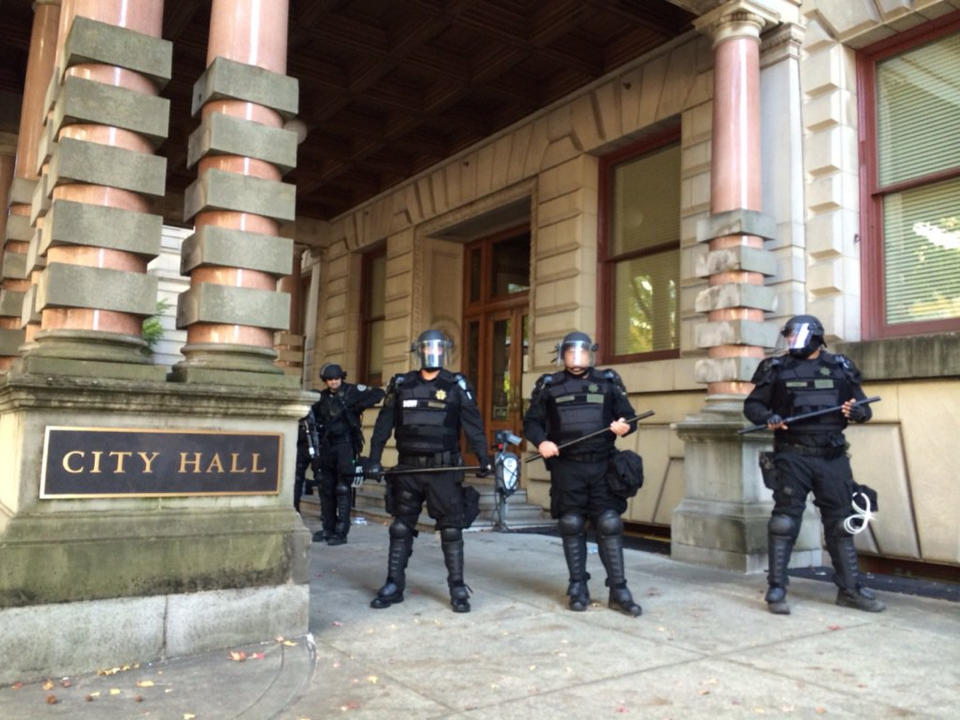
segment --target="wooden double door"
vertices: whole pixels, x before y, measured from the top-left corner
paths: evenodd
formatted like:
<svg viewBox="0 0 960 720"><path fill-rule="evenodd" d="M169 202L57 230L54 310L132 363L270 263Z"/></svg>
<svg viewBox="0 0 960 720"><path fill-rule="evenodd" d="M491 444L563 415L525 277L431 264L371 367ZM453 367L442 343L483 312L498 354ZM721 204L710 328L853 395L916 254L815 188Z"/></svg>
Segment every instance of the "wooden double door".
<svg viewBox="0 0 960 720"><path fill-rule="evenodd" d="M505 429L522 437L522 418L526 405L521 393L522 375L531 365L529 330L530 227L524 225L472 242L465 251L464 334L461 346L464 350L464 370L475 388L489 441L492 445L496 431Z"/></svg>

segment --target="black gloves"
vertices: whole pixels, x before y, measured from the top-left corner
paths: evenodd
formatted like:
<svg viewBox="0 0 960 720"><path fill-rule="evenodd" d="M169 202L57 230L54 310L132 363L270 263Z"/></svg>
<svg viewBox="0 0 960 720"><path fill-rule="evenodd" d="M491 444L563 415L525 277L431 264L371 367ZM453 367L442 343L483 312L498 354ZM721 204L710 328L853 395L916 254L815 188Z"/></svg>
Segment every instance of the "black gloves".
<svg viewBox="0 0 960 720"><path fill-rule="evenodd" d="M864 421L866 417L866 408L862 405L852 405L849 410L849 420L859 423Z"/></svg>
<svg viewBox="0 0 960 720"><path fill-rule="evenodd" d="M491 475L493 471L493 467L492 463L489 458L485 458L480 460L480 469L476 472L476 476L480 478L487 477Z"/></svg>
<svg viewBox="0 0 960 720"><path fill-rule="evenodd" d="M383 469L379 460L374 460L371 458L365 458L361 457L359 460L365 477L380 481L383 477Z"/></svg>
<svg viewBox="0 0 960 720"><path fill-rule="evenodd" d="M776 425L782 423L783 419L778 413L773 413L767 417L766 422L767 425Z"/></svg>

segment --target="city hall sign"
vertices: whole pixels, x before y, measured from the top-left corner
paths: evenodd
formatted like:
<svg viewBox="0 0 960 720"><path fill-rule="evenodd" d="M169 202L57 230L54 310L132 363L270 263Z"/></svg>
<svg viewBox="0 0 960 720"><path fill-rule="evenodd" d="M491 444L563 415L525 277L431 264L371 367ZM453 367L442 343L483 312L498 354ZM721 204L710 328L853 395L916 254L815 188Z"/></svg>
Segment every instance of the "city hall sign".
<svg viewBox="0 0 960 720"><path fill-rule="evenodd" d="M41 479L40 498L53 499L109 497L138 497L275 494L279 492L282 462L282 433L244 433L198 430L162 430L115 428L64 427L47 426L45 434Z"/></svg>

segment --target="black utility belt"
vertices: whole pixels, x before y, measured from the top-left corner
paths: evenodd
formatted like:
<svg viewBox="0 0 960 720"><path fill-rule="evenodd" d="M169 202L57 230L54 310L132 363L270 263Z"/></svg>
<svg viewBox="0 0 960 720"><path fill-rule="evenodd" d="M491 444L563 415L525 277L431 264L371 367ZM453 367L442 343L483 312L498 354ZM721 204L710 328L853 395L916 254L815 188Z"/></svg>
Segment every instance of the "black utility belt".
<svg viewBox="0 0 960 720"><path fill-rule="evenodd" d="M810 446L788 443L779 443L775 445L775 452L779 452L792 453L827 459L833 459L845 455L847 450L846 446L838 447L820 447Z"/></svg>
<svg viewBox="0 0 960 720"><path fill-rule="evenodd" d="M460 460L458 454L452 451L429 454L417 454L415 455L403 454L398 455L398 464L403 466L420 467L425 468L459 464Z"/></svg>
<svg viewBox="0 0 960 720"><path fill-rule="evenodd" d="M614 453L607 451L601 451L603 452L573 454L563 453L562 451L558 458L567 461L587 463L594 462L607 461Z"/></svg>

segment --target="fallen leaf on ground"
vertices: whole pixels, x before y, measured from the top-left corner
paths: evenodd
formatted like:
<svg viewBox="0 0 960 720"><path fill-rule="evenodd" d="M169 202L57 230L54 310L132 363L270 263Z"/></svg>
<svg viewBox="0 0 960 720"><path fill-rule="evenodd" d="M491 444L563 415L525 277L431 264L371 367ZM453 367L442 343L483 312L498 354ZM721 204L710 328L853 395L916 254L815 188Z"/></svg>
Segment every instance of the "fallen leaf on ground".
<svg viewBox="0 0 960 720"><path fill-rule="evenodd" d="M250 657L253 659L263 659L264 657L264 653L260 652L256 652L258 653L253 653Z"/></svg>
<svg viewBox="0 0 960 720"><path fill-rule="evenodd" d="M706 689L703 689L699 691L699 695L703 696L706 695L710 694L710 690Z"/></svg>
<svg viewBox="0 0 960 720"><path fill-rule="evenodd" d="M821 715L825 713L826 712L825 708L821 707L817 707L816 709L816 713L819 715Z"/></svg>
<svg viewBox="0 0 960 720"><path fill-rule="evenodd" d="M94 696L91 694L87 694L84 698L86 702L91 702L94 700Z"/></svg>
<svg viewBox="0 0 960 720"><path fill-rule="evenodd" d="M142 695L137 694L134 697L135 702L142 702L144 699Z"/></svg>
<svg viewBox="0 0 960 720"><path fill-rule="evenodd" d="M46 703L49 704L57 704L59 701L54 694L49 694L46 698Z"/></svg>
<svg viewBox="0 0 960 720"><path fill-rule="evenodd" d="M143 688L148 687L152 687L156 684L151 680L142 680L136 682L136 686Z"/></svg>
<svg viewBox="0 0 960 720"><path fill-rule="evenodd" d="M112 696L118 695L122 692L119 689L115 688L111 688L108 693Z"/></svg>
<svg viewBox="0 0 960 720"><path fill-rule="evenodd" d="M53 689L54 685L53 681L48 679L48 680L44 682L43 686L42 686L44 690L48 690Z"/></svg>
<svg viewBox="0 0 960 720"><path fill-rule="evenodd" d="M842 629L842 626L838 625L830 625L829 627L828 625L828 630L832 631L836 631Z"/></svg>
<svg viewBox="0 0 960 720"><path fill-rule="evenodd" d="M193 719L197 717L194 714L190 713L184 713L183 716L183 720L195 720Z"/></svg>
<svg viewBox="0 0 960 720"><path fill-rule="evenodd" d="M65 688L68 688L72 686L72 681L68 678L63 678L61 681L60 685Z"/></svg>
<svg viewBox="0 0 960 720"><path fill-rule="evenodd" d="M340 627L344 624L342 622L338 621L334 621L333 620L332 625L336 627Z"/></svg>
<svg viewBox="0 0 960 720"><path fill-rule="evenodd" d="M23 683L21 681L17 681L11 685L11 688L15 690L21 689L23 687Z"/></svg>
<svg viewBox="0 0 960 720"><path fill-rule="evenodd" d="M245 660L247 656L244 651L230 651L229 657L232 661L241 662Z"/></svg>
<svg viewBox="0 0 960 720"><path fill-rule="evenodd" d="M95 691L90 693L90 697L95 698L100 696L100 691Z"/></svg>
<svg viewBox="0 0 960 720"><path fill-rule="evenodd" d="M299 644L297 643L292 641L286 640L283 643L283 645L293 647L291 646L296 646Z"/></svg>
<svg viewBox="0 0 960 720"><path fill-rule="evenodd" d="M374 675L371 675L366 678L368 682L372 684L376 684L378 681L378 676Z"/></svg>

